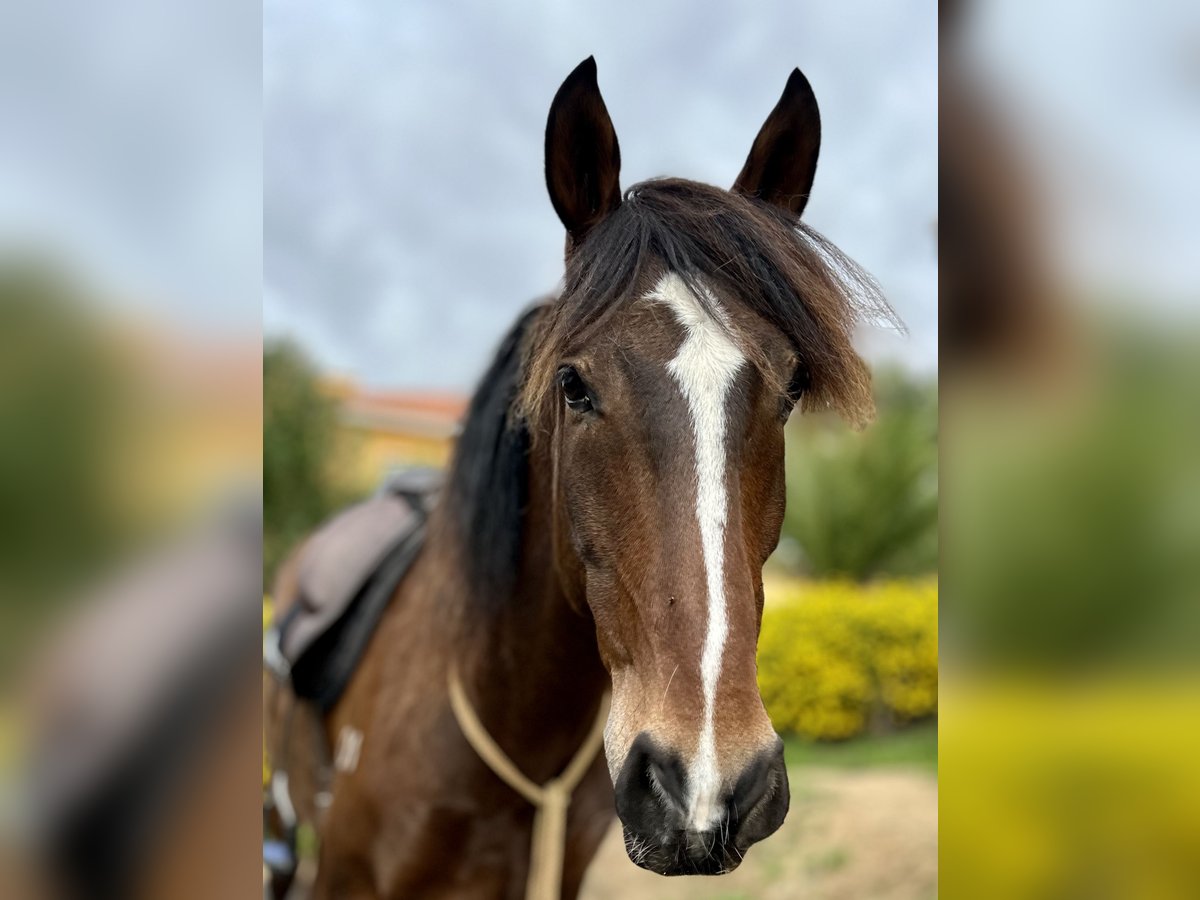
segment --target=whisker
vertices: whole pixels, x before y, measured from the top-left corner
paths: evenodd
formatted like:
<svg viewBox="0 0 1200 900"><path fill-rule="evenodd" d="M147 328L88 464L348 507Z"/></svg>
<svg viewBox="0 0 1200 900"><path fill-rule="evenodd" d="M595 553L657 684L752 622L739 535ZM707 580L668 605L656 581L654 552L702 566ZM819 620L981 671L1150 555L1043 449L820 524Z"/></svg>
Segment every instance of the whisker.
<svg viewBox="0 0 1200 900"><path fill-rule="evenodd" d="M660 712L665 708L665 704L670 687L673 681L674 676L677 672L679 667L677 663L670 677L663 696L662 703L660 707Z"/></svg>

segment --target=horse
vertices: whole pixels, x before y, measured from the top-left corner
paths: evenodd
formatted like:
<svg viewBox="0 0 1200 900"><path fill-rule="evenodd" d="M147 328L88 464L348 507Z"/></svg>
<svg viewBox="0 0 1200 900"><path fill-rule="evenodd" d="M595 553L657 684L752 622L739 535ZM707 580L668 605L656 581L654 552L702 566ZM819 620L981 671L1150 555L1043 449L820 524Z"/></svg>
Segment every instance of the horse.
<svg viewBox="0 0 1200 900"><path fill-rule="evenodd" d="M852 346L852 330L864 315L889 313L874 280L801 219L813 181L820 143L820 115L810 83L797 68L760 131L730 191L674 177L645 181L621 192L619 145L589 57L568 76L551 102L545 135L545 175L551 202L565 229L565 274L559 294L527 310L507 334L472 398L419 556L397 590L340 701L314 724L321 741L293 741L286 754L296 815L318 822L319 850L313 897L518 898L529 870L534 808L473 751L451 706L449 684L456 677L484 728L523 774L538 785L558 775L586 739L606 694L612 692L602 746L571 796L561 870L561 897L577 897L587 866L616 816L633 863L663 875L726 873L739 865L748 849L780 828L790 804L782 741L773 729L757 688L755 655L764 599L762 567L779 540L784 509L784 429L794 409L834 409L857 425L873 414L869 370ZM295 598L295 558L282 566L275 597L282 610ZM284 732L276 683L267 702L271 744ZM325 797L315 789L322 752L337 757Z"/></svg>

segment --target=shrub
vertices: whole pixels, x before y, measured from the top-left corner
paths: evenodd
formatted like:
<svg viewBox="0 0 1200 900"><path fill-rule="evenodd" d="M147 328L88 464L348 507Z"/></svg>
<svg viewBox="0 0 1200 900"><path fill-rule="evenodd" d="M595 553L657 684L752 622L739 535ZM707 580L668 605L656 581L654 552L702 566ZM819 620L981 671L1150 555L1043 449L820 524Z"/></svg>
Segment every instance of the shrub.
<svg viewBox="0 0 1200 900"><path fill-rule="evenodd" d="M813 739L836 740L852 737L878 721L896 725L937 714L938 652L937 583L933 579L857 585L846 582L785 582L769 585L758 654L758 679L766 707L776 728Z"/></svg>
<svg viewBox="0 0 1200 900"><path fill-rule="evenodd" d="M847 578L860 581L884 577L918 577L937 570L938 477L937 472L938 401L936 383L921 383L896 373L885 373L877 382L878 420L861 432L854 432L827 416L793 417L787 443L787 511L783 530L785 555L790 547L793 567L806 577L822 579Z"/></svg>
<svg viewBox="0 0 1200 900"><path fill-rule="evenodd" d="M333 402L320 392L314 367L298 347L288 342L276 342L265 347L263 358L263 490L264 512L264 578L268 586L276 565L302 536L338 507L339 499L331 483L329 471L334 451L336 412Z"/></svg>

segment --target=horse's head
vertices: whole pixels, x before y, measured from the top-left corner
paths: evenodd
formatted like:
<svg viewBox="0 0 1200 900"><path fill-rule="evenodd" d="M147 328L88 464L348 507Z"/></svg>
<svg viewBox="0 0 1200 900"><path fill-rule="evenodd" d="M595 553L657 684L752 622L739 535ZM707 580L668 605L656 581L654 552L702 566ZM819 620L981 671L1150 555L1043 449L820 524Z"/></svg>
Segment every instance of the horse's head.
<svg viewBox="0 0 1200 900"><path fill-rule="evenodd" d="M630 857L638 864L662 873L721 872L735 868L749 846L773 833L784 820L790 798L781 742L772 727L757 689L755 655L763 604L762 566L778 542L784 511L784 425L795 406L837 406L858 420L869 413L869 377L849 342L858 300L878 300L868 277L799 220L816 170L820 125L811 86L797 69L760 133L731 192L676 179L648 182L620 194L618 143L588 59L566 80L552 103L546 137L546 176L553 204L568 231L564 293L546 311L531 340L524 403L535 441L549 441L557 517L558 564L594 618L601 656L612 677L613 701L604 742Z"/></svg>

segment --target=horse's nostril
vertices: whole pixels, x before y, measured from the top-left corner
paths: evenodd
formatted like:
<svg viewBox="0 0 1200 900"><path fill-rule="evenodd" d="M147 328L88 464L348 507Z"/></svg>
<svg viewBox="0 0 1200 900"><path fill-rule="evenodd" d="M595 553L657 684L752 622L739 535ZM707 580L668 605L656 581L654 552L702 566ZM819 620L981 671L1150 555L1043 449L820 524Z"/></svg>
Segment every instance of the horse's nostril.
<svg viewBox="0 0 1200 900"><path fill-rule="evenodd" d="M656 833L673 826L675 820L682 821L686 808L686 779L682 761L677 754L667 751L656 744L647 733L642 733L635 740L619 774L615 788L617 809L622 821L643 833Z"/></svg>
<svg viewBox="0 0 1200 900"><path fill-rule="evenodd" d="M731 798L731 815L738 845L745 847L773 833L782 823L789 808L790 796L782 743L779 739L772 750L762 754L749 766L738 780Z"/></svg>
<svg viewBox="0 0 1200 900"><path fill-rule="evenodd" d="M753 762L744 771L735 784L731 800L733 816L735 820L747 815L775 785L775 781L782 776L786 780L786 772L783 766L783 742L776 737L776 745L769 751L759 754Z"/></svg>
<svg viewBox="0 0 1200 900"><path fill-rule="evenodd" d="M686 802L684 776L682 765L677 756L660 754L652 755L648 763L649 777L651 788L662 799L673 806L682 813L686 808Z"/></svg>

